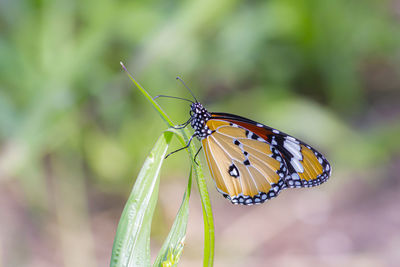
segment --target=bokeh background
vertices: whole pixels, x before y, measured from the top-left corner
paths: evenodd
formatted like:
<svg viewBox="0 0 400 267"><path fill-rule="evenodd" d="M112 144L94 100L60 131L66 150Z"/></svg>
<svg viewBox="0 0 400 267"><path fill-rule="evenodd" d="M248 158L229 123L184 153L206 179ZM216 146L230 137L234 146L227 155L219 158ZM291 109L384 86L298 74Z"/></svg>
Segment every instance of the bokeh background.
<svg viewBox="0 0 400 267"><path fill-rule="evenodd" d="M400 266L400 0L349 0L187 1L35 0L0 0L0 266L107 266L119 217L142 163L158 137L166 126L118 65L121 59L133 75L152 95L165 94L190 98L185 88L174 80L180 74L210 111L222 111L245 116L292 134L321 150L334 166L331 181L317 188L285 191L277 198L263 205L248 207L233 206L216 192L206 168L216 227L216 266ZM190 161L184 151L169 158L163 167L159 201L152 228L152 254L156 254L168 232L181 201L187 180ZM188 234L180 266L201 266L203 233L201 206L195 185L191 198ZM159 99L160 103L176 124L187 121L189 108L185 101ZM180 148L176 141L171 149Z"/></svg>

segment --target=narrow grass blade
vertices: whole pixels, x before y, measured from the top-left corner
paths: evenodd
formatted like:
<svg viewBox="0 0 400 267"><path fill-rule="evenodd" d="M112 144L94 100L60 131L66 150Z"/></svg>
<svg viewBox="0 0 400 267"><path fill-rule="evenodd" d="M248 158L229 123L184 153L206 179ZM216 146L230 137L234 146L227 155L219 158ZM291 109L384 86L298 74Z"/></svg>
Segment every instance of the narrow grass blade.
<svg viewBox="0 0 400 267"><path fill-rule="evenodd" d="M125 66L121 61L120 64L131 80L140 91L147 99L152 105L155 108L157 112L161 117L164 121L166 123L170 126L170 127L174 125L168 116L162 109L149 93L136 81L128 71Z"/></svg>
<svg viewBox="0 0 400 267"><path fill-rule="evenodd" d="M161 166L166 154L167 149L173 135L171 132L164 132L156 143L150 154L147 158L136 180L135 184L123 211L118 227L114 242L111 259L110 266L114 267L139 266L150 266L150 234L152 218L158 197L159 179Z"/></svg>
<svg viewBox="0 0 400 267"><path fill-rule="evenodd" d="M213 216L211 205L206 182L203 173L202 168L198 165L193 162L192 165L194 168L195 174L201 200L203 213L204 233L204 247L203 262L203 266L209 267L213 266L214 259L215 241L214 227Z"/></svg>
<svg viewBox="0 0 400 267"><path fill-rule="evenodd" d="M192 175L192 168L190 171L188 183L186 191L183 198L182 203L179 210L169 234L164 243L155 261L153 266L157 267L172 266L176 266L179 260L183 250L186 233L189 211L189 199L191 191Z"/></svg>

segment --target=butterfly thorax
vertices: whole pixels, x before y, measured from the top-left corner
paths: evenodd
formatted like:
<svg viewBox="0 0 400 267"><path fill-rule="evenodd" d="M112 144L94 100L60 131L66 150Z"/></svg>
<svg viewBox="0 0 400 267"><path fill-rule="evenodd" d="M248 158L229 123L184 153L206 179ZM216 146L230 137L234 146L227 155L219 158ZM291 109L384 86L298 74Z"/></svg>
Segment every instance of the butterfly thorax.
<svg viewBox="0 0 400 267"><path fill-rule="evenodd" d="M190 112L192 120L191 123L192 128L195 130L194 135L198 137L199 139L203 139L212 134L212 132L205 123L211 118L211 115L200 103L196 102L191 105L191 112Z"/></svg>

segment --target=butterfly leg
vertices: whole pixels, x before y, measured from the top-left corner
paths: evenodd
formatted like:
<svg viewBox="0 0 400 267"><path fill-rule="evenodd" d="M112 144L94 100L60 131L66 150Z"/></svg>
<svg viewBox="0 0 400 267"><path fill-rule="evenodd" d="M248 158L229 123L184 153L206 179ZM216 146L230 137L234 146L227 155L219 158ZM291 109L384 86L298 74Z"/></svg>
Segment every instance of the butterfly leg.
<svg viewBox="0 0 400 267"><path fill-rule="evenodd" d="M196 160L197 157L202 148L202 146L201 146L196 153L194 159L194 163L195 161L196 165L199 165L197 161Z"/></svg>
<svg viewBox="0 0 400 267"><path fill-rule="evenodd" d="M182 124L175 126L170 126L174 129L182 129L186 127L192 120L192 119L191 117L188 121Z"/></svg>
<svg viewBox="0 0 400 267"><path fill-rule="evenodd" d="M170 153L165 157L165 159L169 157L171 155L184 149L188 148L195 135L192 135L189 140L187 144L185 144L187 145Z"/></svg>

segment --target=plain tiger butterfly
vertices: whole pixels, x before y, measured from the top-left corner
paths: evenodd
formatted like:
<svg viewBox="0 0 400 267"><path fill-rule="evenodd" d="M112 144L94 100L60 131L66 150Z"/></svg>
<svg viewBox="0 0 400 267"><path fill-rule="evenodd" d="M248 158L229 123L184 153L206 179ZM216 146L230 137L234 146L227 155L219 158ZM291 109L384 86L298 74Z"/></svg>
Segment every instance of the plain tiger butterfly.
<svg viewBox="0 0 400 267"><path fill-rule="evenodd" d="M195 136L200 140L205 153L205 157L211 174L220 193L234 204L250 205L262 203L277 196L284 188L314 187L327 181L331 174L331 166L324 156L309 145L285 133L265 125L243 117L231 114L207 111L181 79L176 77L182 82L192 95L195 101L176 97L161 95L156 97L168 97L182 99L190 102L190 120L176 128L183 128L189 124L194 129L194 133L186 146L169 154L169 155L187 147Z"/></svg>

